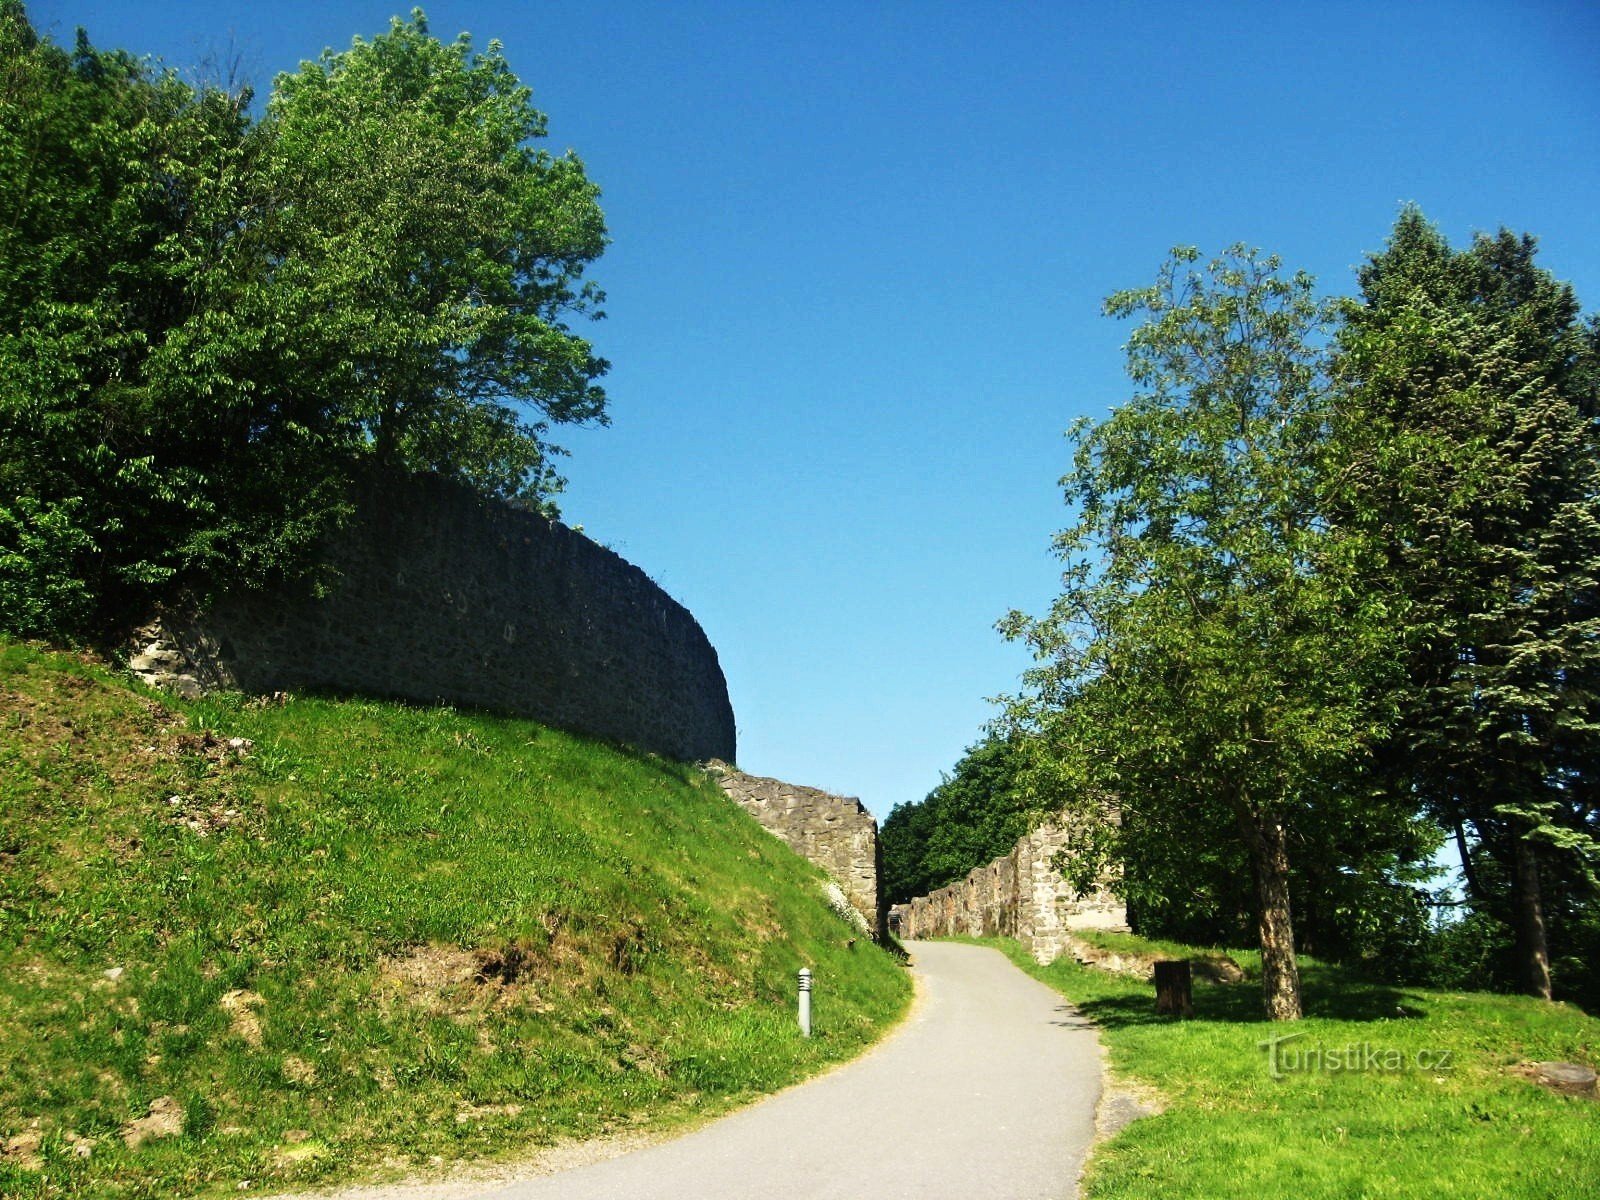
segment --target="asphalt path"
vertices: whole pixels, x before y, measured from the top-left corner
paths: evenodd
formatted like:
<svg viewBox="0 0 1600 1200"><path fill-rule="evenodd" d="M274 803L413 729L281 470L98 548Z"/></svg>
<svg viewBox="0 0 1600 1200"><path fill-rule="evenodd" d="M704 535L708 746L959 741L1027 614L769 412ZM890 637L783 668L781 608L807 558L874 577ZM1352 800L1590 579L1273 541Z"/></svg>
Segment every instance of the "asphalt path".
<svg viewBox="0 0 1600 1200"><path fill-rule="evenodd" d="M671 1141L556 1174L510 1184L491 1184L471 1195L486 1200L1060 1200L1076 1195L1076 1180L1092 1136L1101 1075L1098 1040L1093 1030L1059 995L1024 974L995 950L961 943L910 943L922 995L904 1027L864 1058ZM826 980L817 980L818 1023L825 1019Z"/></svg>

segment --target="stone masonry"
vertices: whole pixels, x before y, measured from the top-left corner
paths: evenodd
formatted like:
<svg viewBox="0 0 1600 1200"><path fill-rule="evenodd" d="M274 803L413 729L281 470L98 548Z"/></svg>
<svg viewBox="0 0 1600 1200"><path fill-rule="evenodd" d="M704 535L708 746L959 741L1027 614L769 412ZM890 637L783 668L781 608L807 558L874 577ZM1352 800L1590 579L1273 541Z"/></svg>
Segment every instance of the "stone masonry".
<svg viewBox="0 0 1600 1200"><path fill-rule="evenodd" d="M354 522L324 548L339 577L327 596L287 593L228 594L204 612L172 610L138 633L130 666L153 684L189 694L208 689L348 692L508 712L686 761L734 757L734 717L716 652L695 618L634 565L561 523L477 495L442 479L423 477L388 485L369 483L358 497Z"/></svg>
<svg viewBox="0 0 1600 1200"><path fill-rule="evenodd" d="M1068 948L1074 929L1127 929L1125 906L1104 887L1079 897L1053 863L1068 841L1060 829L1046 823L1018 840L1009 854L972 871L963 879L889 910L889 927L904 939L960 935L1013 937L1025 944L1039 963L1050 963Z"/></svg>
<svg viewBox="0 0 1600 1200"><path fill-rule="evenodd" d="M745 774L724 762L712 761L706 766L730 797L799 854L828 873L840 887L875 935L881 936L884 926L878 891L878 846L876 821L858 800L774 779Z"/></svg>

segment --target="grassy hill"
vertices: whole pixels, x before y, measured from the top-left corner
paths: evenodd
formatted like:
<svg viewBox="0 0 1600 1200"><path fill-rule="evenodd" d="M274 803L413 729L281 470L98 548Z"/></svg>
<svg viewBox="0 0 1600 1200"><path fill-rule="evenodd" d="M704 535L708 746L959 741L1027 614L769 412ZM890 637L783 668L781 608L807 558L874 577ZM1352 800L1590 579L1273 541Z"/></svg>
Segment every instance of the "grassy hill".
<svg viewBox="0 0 1600 1200"><path fill-rule="evenodd" d="M80 658L0 641L0 1195L128 1197L276 1189L321 1179L397 1172L611 1131L673 1124L791 1082L872 1042L903 1012L911 992L904 971L826 907L819 873L762 830L698 771L519 720L357 701L220 697L188 705L157 699ZM816 972L816 1038L794 1034L792 980L801 965Z"/></svg>
<svg viewBox="0 0 1600 1200"><path fill-rule="evenodd" d="M1232 951L1249 978L1232 986L1195 981L1195 1019L1180 1021L1155 1016L1153 990L1148 981L1079 965L1068 957L1040 968L1017 942L999 942L1015 963L1072 999L1100 1027L1113 1073L1164 1110L1133 1124L1096 1152L1084 1186L1089 1200L1154 1200L1181 1195L1222 1200L1388 1198L1392 1200L1591 1200L1600 1194L1600 1104L1591 1098L1558 1094L1533 1083L1529 1064L1542 1061L1600 1062L1600 1022L1572 1006L1522 997L1393 986L1333 965L1302 958L1308 1017L1301 1022L1269 1024L1260 1016L1259 953ZM1205 951L1118 934L1090 934L1088 938L1117 953L1191 958Z"/></svg>

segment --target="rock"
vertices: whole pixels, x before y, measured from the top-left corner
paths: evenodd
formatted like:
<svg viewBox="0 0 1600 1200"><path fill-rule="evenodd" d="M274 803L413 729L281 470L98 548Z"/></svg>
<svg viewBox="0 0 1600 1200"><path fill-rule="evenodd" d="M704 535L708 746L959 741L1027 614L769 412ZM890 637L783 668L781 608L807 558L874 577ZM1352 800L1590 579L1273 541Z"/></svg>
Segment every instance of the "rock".
<svg viewBox="0 0 1600 1200"><path fill-rule="evenodd" d="M139 674L156 674L169 672L184 665L183 657L175 651L151 647L129 660L129 669Z"/></svg>
<svg viewBox="0 0 1600 1200"><path fill-rule="evenodd" d="M1597 1088L1597 1074L1595 1070L1584 1065L1570 1062L1541 1062L1534 1064L1534 1077L1539 1083L1554 1090L1573 1095L1595 1095Z"/></svg>
<svg viewBox="0 0 1600 1200"><path fill-rule="evenodd" d="M227 746L229 750L241 755L247 752L253 748L253 741L249 739L241 737L233 737L228 739Z"/></svg>
<svg viewBox="0 0 1600 1200"><path fill-rule="evenodd" d="M170 677L163 681L163 686L179 698L186 701L195 701L201 699L205 694L203 686L193 675L181 674Z"/></svg>
<svg viewBox="0 0 1600 1200"><path fill-rule="evenodd" d="M116 966L108 969L102 972L103 977L108 980L115 981L119 980L124 972L124 968L120 966Z"/></svg>
<svg viewBox="0 0 1600 1200"><path fill-rule="evenodd" d="M1192 960L1195 975L1222 984L1238 984L1246 979L1245 973L1239 964L1228 955L1214 954Z"/></svg>
<svg viewBox="0 0 1600 1200"><path fill-rule="evenodd" d="M151 1102L147 1115L129 1122L118 1132L128 1149L135 1149L146 1141L179 1135L183 1132L185 1115L182 1108L172 1096L162 1096Z"/></svg>

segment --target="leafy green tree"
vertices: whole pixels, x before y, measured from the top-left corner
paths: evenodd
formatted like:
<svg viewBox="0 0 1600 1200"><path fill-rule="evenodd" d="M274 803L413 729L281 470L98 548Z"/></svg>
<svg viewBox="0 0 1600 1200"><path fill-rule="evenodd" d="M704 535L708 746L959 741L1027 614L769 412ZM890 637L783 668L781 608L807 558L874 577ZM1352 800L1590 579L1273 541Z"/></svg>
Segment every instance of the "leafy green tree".
<svg viewBox="0 0 1600 1200"><path fill-rule="evenodd" d="M574 317L597 316L601 294L581 277L607 240L596 192L575 155L553 156L535 147L547 126L495 43L475 54L465 36L447 45L429 36L422 14L280 78L263 121L250 121L248 94L192 87L126 52L95 50L82 34L70 53L36 34L19 0L0 0L0 627L21 633L82 637L144 613L155 599L318 575L315 548L349 513L353 483L370 472L438 472L489 494L551 511L560 484L546 432L553 424L605 420L604 362L569 326Z"/></svg>
<svg viewBox="0 0 1600 1200"><path fill-rule="evenodd" d="M1329 526L1325 518L1326 434L1331 388L1320 334L1332 316L1305 275L1282 276L1278 261L1236 246L1201 270L1195 249L1176 250L1151 287L1117 293L1105 305L1114 317L1145 316L1128 345L1129 371L1138 391L1099 425L1077 427L1075 467L1063 482L1079 521L1056 538L1056 550L1066 563L1062 596L1040 619L1012 613L1002 630L1031 644L1038 661L1009 709L1010 722L1038 748L1033 786L1066 810L1067 825L1098 830L1102 853L1154 843L1171 867L1132 882L1154 891L1181 886L1184 853L1249 864L1267 1014L1289 1020L1302 1015L1290 890L1294 847L1325 847L1328 831L1405 819L1383 797L1351 783L1351 767L1384 728L1367 697L1393 657L1381 603L1352 585L1371 557L1364 539Z"/></svg>
<svg viewBox="0 0 1600 1200"><path fill-rule="evenodd" d="M1534 263L1535 242L1503 231L1457 253L1415 208L1402 213L1387 247L1361 270L1362 303L1351 309L1341 357L1349 389L1339 436L1345 487L1343 521L1383 544L1387 559L1376 581L1398 599L1395 619L1404 636L1406 671L1394 692L1400 719L1382 757L1390 790L1418 794L1458 842L1472 898L1514 929L1520 986L1538 996L1552 995L1548 923L1552 883L1570 908L1594 897L1594 871L1600 857L1600 474L1597 470L1594 324L1582 322L1575 295Z"/></svg>
<svg viewBox="0 0 1600 1200"><path fill-rule="evenodd" d="M408 21L394 20L388 32L278 77L267 111L248 227L231 247L218 281L226 299L226 337L262 330L250 349L261 376L286 355L297 360L295 387L310 387L339 429L359 431L379 469L433 472L456 477L486 493L546 505L559 486L546 433L551 424L605 421L605 393L596 381L608 367L569 326L573 316L596 315L603 295L581 276L607 243L597 190L574 153L554 156L533 144L547 135L547 120L507 64L498 41L475 53L466 34L447 44L432 37L420 9ZM200 346L218 337L218 325L196 330Z"/></svg>
<svg viewBox="0 0 1600 1200"><path fill-rule="evenodd" d="M1026 805L1016 780L1022 761L1015 742L992 736L969 748L955 767L921 802L896 806L879 830L884 862L883 889L889 903L900 903L964 877L968 872L1009 852L1037 815Z"/></svg>
<svg viewBox="0 0 1600 1200"><path fill-rule="evenodd" d="M228 536L218 510L228 470L221 433L170 407L151 356L191 307L190 280L216 235L207 209L243 142L245 98L213 90L199 92L123 52L96 50L80 32L75 50L68 52L37 36L18 0L0 1L0 624L17 631L62 635L80 631L110 609L171 581Z"/></svg>
<svg viewBox="0 0 1600 1200"><path fill-rule="evenodd" d="M943 885L932 884L924 865L924 857L935 814L924 800L895 805L879 829L878 841L881 857L881 890L887 905L900 904Z"/></svg>

